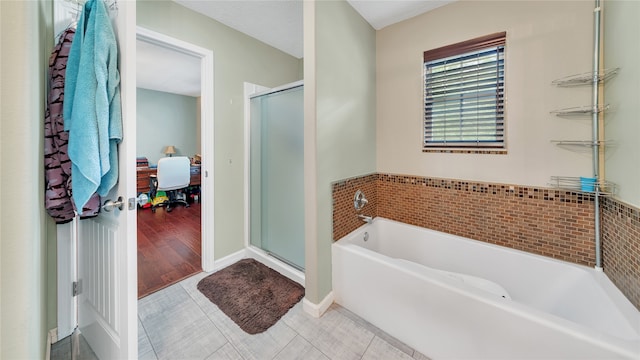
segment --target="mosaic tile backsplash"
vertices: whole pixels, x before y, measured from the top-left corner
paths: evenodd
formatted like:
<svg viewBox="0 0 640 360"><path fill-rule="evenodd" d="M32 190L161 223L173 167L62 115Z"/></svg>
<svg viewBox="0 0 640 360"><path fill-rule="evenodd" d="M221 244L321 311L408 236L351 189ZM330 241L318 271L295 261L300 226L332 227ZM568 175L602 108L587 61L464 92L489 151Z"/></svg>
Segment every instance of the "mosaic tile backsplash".
<svg viewBox="0 0 640 360"><path fill-rule="evenodd" d="M640 209L611 198L605 198L602 203L602 217L601 226L602 230L603 268L605 273L612 281L635 306L640 311Z"/></svg>
<svg viewBox="0 0 640 360"><path fill-rule="evenodd" d="M374 217L377 216L377 197L376 184L377 174L373 174L345 180L333 184L332 195L333 193L333 239L337 240L356 229L363 224L363 220L357 217L361 214ZM354 196L357 190L361 190L364 194L368 202L361 211L356 211L354 207Z"/></svg>
<svg viewBox="0 0 640 360"><path fill-rule="evenodd" d="M352 202L353 195L358 188L367 188L366 194L368 198L374 199L375 205L368 209L372 215L470 238L589 266L594 266L593 222L594 202L593 196L545 188L525 187L503 184L494 184L387 174L374 174L335 183L333 188L334 214L333 236L336 241L362 224L355 214Z"/></svg>
<svg viewBox="0 0 640 360"><path fill-rule="evenodd" d="M361 212L371 216L377 216L520 250L592 267L595 263L594 226L594 199L592 195L556 189L411 176L377 173L335 182L333 186L333 239L338 240L363 224L353 207L353 197L357 189L363 190L370 203ZM603 265L605 272L638 309L640 309L640 211L605 197L602 214Z"/></svg>

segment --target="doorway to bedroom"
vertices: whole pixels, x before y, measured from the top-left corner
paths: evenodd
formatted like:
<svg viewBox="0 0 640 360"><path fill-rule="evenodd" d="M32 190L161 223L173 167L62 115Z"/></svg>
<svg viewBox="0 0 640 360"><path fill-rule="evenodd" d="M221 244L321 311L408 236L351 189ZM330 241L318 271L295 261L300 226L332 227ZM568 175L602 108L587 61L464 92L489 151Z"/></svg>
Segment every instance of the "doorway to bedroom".
<svg viewBox="0 0 640 360"><path fill-rule="evenodd" d="M211 92L204 91L203 70L204 56L193 51L191 44L182 44L177 40L139 28L137 39L137 65L136 174L138 201L137 218L138 299L204 270L205 266L203 259L203 235L207 227L202 220L208 203L213 204L212 196L206 196L207 169L204 159L207 153L203 134L213 113L201 103L205 96L211 97ZM173 192L156 189L154 183L166 173L157 164L170 158L185 157L190 164L188 185ZM169 198L185 200L186 204L179 203L169 207L166 202Z"/></svg>

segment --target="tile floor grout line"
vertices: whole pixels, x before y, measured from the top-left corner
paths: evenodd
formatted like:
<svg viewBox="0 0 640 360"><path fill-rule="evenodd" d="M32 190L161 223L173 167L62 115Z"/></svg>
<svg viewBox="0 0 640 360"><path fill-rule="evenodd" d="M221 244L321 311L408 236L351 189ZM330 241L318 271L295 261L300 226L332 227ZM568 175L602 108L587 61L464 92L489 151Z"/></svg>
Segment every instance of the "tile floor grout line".
<svg viewBox="0 0 640 360"><path fill-rule="evenodd" d="M234 350L242 360L246 360L244 356L241 353L238 348L237 348L233 342L229 341L228 342L229 344ZM223 336L227 337L223 334Z"/></svg>
<svg viewBox="0 0 640 360"><path fill-rule="evenodd" d="M158 359L158 354L149 336L143 321L138 314L138 319L143 329L145 337L147 338L147 340L149 343L154 354L156 359ZM139 348L138 351L138 356L140 355L139 352Z"/></svg>
<svg viewBox="0 0 640 360"><path fill-rule="evenodd" d="M272 360L276 358L280 353L286 349L288 345L292 343L296 337L297 336L299 335L296 330L291 329L297 334L286 344L271 358ZM287 325L283 323L283 325L288 327ZM280 321L281 319L277 320Z"/></svg>
<svg viewBox="0 0 640 360"><path fill-rule="evenodd" d="M228 343L231 345L229 341L225 342L227 343L224 343L218 348L214 350L209 354L202 359L205 360L209 358L213 355L220 350ZM223 334L222 334L223 336L225 335ZM225 338L226 340L226 337Z"/></svg>
<svg viewBox="0 0 640 360"><path fill-rule="evenodd" d="M341 360L339 359L335 359L316 346L315 346L311 340L306 338L303 334L299 333L296 329L294 329L284 322L284 325L288 326L291 329L299 336L307 342L314 348L317 350L328 359L331 360ZM364 356L364 351L361 357ZM366 348L365 351L366 353Z"/></svg>
<svg viewBox="0 0 640 360"><path fill-rule="evenodd" d="M331 360L337 360L339 359L334 359L317 347L312 343L309 341L305 339L312 347L316 349L328 359ZM304 336L303 338L301 334L300 336L304 339Z"/></svg>
<svg viewBox="0 0 640 360"><path fill-rule="evenodd" d="M294 329L290 326L284 322L284 326L285 325L291 329L299 336L313 347L316 349L328 359L330 360L334 360L327 354L317 347L308 339L302 334L300 333L295 329Z"/></svg>
<svg viewBox="0 0 640 360"><path fill-rule="evenodd" d="M369 344L368 344L360 358L362 360L367 352L367 351L375 339L377 335L376 334L372 332L373 336L369 342Z"/></svg>
<svg viewBox="0 0 640 360"><path fill-rule="evenodd" d="M184 279L184 280L178 283L183 291L188 295L189 299L195 303L195 304L213 325L223 336L229 343L233 344L230 339L226 336L222 329L217 326L215 322L208 313L198 302L191 293L187 290L183 284L183 282L187 279ZM219 310L220 310L218 306L216 304L212 303ZM199 291L197 288L197 284L196 286L196 290Z"/></svg>
<svg viewBox="0 0 640 360"><path fill-rule="evenodd" d="M340 307L336 307L336 311L337 311L344 315L356 323L372 332L376 336L381 340L394 347L413 358L417 350L393 336L383 331L379 328L353 312L346 308ZM405 345L401 349L391 342L396 342ZM411 350L411 353L406 352L405 349ZM333 303L331 306L333 307Z"/></svg>
<svg viewBox="0 0 640 360"><path fill-rule="evenodd" d="M316 347L316 346L309 342L310 345L317 350L329 360L336 360L332 358L327 354L325 353L321 350ZM307 341L306 339L305 341Z"/></svg>
<svg viewBox="0 0 640 360"><path fill-rule="evenodd" d="M178 283L182 289L186 292L188 296L196 305L202 312L205 316L213 325L220 333L241 358L245 360L245 358L240 352L233 342L225 333L221 328L217 326L215 322L208 313L198 302L186 288L183 282L189 278L186 278ZM216 349L213 353L209 354L209 357L222 348L225 345L223 344L220 348ZM216 308L222 312L216 304L212 303ZM223 315L227 315L223 313ZM197 291L197 284L196 289Z"/></svg>

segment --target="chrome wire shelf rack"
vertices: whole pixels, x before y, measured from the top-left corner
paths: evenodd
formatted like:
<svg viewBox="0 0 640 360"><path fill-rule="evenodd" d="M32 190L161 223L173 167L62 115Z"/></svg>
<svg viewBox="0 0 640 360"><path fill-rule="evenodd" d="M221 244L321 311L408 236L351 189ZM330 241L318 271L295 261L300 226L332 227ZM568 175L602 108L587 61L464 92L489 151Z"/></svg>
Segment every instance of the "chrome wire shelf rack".
<svg viewBox="0 0 640 360"><path fill-rule="evenodd" d="M582 177L558 176L552 176L549 185L554 188L567 190L581 193L598 194L604 196L609 196L617 193L617 184L607 181L596 182L595 179Z"/></svg>
<svg viewBox="0 0 640 360"><path fill-rule="evenodd" d="M577 86L590 85L594 83L595 73L593 72L588 72L586 73L576 74L552 81L552 84L557 86L564 87L570 87ZM619 67L615 68L610 68L598 73L598 82L600 83L608 80L614 76L620 71Z"/></svg>
<svg viewBox="0 0 640 360"><path fill-rule="evenodd" d="M601 113L606 111L609 109L609 105L600 106L597 108L590 106L584 106L568 108L557 110L551 111L550 113L555 115L559 117L575 117L587 115L592 115L596 113Z"/></svg>

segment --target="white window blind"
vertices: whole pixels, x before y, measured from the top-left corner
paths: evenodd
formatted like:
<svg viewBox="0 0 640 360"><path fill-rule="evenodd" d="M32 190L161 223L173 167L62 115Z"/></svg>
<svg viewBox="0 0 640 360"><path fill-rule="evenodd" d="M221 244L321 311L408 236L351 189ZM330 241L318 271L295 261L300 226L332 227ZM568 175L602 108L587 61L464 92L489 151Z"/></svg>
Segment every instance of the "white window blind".
<svg viewBox="0 0 640 360"><path fill-rule="evenodd" d="M505 119L504 114L504 54L506 33L503 32L424 52L424 149L439 148L504 148Z"/></svg>

